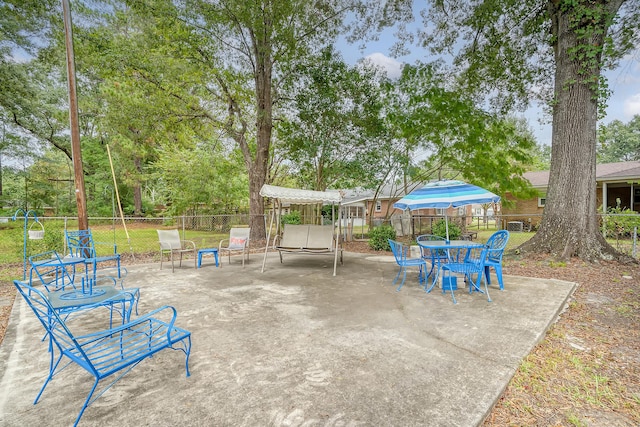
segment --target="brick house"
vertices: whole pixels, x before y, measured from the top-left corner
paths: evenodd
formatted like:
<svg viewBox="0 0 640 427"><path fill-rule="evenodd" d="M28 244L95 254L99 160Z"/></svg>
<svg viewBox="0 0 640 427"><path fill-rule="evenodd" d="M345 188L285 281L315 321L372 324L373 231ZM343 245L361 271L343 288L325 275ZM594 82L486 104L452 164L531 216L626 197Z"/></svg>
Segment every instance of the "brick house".
<svg viewBox="0 0 640 427"><path fill-rule="evenodd" d="M640 213L640 161L631 161L602 164L596 165L596 198L598 206L603 210L614 208L619 204L621 208L628 208ZM524 176L538 192L538 196L530 199L515 199L509 193L504 197L512 202L511 206L502 205L502 214L513 220L527 221L529 215L541 216L545 206L549 177L549 171L526 172Z"/></svg>

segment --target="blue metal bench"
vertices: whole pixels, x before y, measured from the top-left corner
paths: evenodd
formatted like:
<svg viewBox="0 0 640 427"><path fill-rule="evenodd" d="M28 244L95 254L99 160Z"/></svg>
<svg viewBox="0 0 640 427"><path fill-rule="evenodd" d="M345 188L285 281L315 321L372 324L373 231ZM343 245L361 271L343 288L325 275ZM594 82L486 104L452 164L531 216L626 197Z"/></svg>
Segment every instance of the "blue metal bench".
<svg viewBox="0 0 640 427"><path fill-rule="evenodd" d="M50 380L74 362L95 377L95 381L76 419L74 426L78 424L86 408L97 399L108 389L140 362L160 351L169 348L183 351L186 356L185 364L186 376L190 376L188 364L191 346L191 333L174 325L177 313L174 307L164 306L119 326L102 330L86 331L86 324L82 333L74 334L71 329L75 330L77 325L68 324L52 306L44 293L22 282L15 280L14 284L38 318L49 336L50 367L48 376L34 401L36 404ZM94 395L100 381L116 373L116 378ZM168 321L161 320L154 316L167 317ZM65 363L60 363L65 357L69 360Z"/></svg>

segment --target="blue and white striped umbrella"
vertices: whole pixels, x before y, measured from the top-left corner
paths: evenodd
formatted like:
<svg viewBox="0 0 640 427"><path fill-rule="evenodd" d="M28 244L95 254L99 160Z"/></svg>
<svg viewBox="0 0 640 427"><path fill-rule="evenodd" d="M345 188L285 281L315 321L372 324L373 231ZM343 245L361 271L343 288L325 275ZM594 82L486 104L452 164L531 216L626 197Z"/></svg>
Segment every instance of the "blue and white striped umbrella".
<svg viewBox="0 0 640 427"><path fill-rule="evenodd" d="M477 186L460 181L454 180L443 180L429 183L422 187L411 192L392 205L393 207L404 210L408 209L412 211L425 208L439 208L446 209L450 207L459 207L471 204L475 204L496 203L500 201L500 197L489 191ZM446 215L445 216L447 235L448 241L448 221Z"/></svg>

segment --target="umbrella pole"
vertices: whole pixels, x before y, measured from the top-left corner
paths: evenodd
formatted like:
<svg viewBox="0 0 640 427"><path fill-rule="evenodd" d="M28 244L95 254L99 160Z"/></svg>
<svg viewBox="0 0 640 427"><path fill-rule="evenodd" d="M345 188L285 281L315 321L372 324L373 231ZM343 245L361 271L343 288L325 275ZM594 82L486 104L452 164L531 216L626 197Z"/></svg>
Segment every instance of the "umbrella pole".
<svg viewBox="0 0 640 427"><path fill-rule="evenodd" d="M448 244L450 240L449 237L448 219L448 214L447 216L445 212L445 218L446 236L446 241Z"/></svg>

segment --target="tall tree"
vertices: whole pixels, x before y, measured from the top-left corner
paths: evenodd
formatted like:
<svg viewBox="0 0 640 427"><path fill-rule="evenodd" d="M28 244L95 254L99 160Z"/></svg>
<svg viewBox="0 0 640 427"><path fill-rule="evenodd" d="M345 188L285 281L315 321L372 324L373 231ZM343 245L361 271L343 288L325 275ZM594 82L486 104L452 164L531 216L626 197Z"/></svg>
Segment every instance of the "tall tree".
<svg viewBox="0 0 640 427"><path fill-rule="evenodd" d="M319 55L310 57L307 62L299 64L296 71L297 78L287 90L292 101L277 128L279 142L278 147L292 163L300 185L306 188L323 191L330 187L346 188L361 185L375 168L371 161L380 154L382 148L378 142L385 137L381 112L382 108L380 86L374 70L366 66L350 66L343 62L342 57L331 48L326 48Z"/></svg>
<svg viewBox="0 0 640 427"><path fill-rule="evenodd" d="M197 90L202 102L189 104L192 108L224 130L242 152L249 179L250 208L252 233L255 238L263 238L265 234L263 219L264 205L259 192L267 177L271 150L274 111L280 99L279 89L283 81L289 78L293 63L319 48L334 40L351 0L309 2L305 0L263 0L248 2L225 0L214 2L199 0L167 1L158 0L150 2L129 2L139 13L150 14L157 19L159 31L166 40L165 53L198 65L203 80Z"/></svg>
<svg viewBox="0 0 640 427"><path fill-rule="evenodd" d="M549 253L562 258L577 256L586 260L621 257L605 240L598 229L595 182L596 148L596 124L607 94L607 87L602 75L603 68L614 65L616 60L638 44L640 21L640 2L636 0L486 0L473 2L433 0L426 16L428 27L435 30L424 40L438 52L448 52L460 46L453 63L459 71L459 82L479 96L492 95L491 104L504 111L527 104L531 94L540 93L540 88L551 88L550 104L552 111L552 149L549 188L543 218L537 234L521 247L523 251Z"/></svg>

